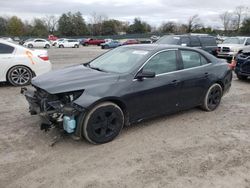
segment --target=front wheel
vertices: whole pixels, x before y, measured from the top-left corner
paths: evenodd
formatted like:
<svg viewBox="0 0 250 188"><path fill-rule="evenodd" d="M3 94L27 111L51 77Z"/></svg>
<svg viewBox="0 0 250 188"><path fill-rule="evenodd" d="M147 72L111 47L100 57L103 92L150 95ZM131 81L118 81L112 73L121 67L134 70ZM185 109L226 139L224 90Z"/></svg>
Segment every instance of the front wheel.
<svg viewBox="0 0 250 188"><path fill-rule="evenodd" d="M216 109L219 105L220 104L223 93L223 91L221 85L220 85L216 83L211 86L210 87L207 91L207 92L203 101L203 104L201 106L202 109L206 111L212 111Z"/></svg>
<svg viewBox="0 0 250 188"><path fill-rule="evenodd" d="M51 47L49 46L51 45L47 44L46 43L45 48L49 49Z"/></svg>
<svg viewBox="0 0 250 188"><path fill-rule="evenodd" d="M83 121L83 134L86 139L90 142L94 144L101 144L106 143L111 141L116 137L118 136L122 129L124 124L124 116L122 111L119 106L113 103L109 102L105 102L95 106L94 108L87 113Z"/></svg>

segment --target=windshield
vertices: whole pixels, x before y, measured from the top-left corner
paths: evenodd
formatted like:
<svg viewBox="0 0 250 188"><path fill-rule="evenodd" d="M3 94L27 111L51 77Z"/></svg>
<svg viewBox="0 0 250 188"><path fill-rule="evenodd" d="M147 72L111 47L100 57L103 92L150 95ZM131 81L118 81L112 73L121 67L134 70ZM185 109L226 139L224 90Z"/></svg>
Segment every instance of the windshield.
<svg viewBox="0 0 250 188"><path fill-rule="evenodd" d="M89 67L95 69L100 70L106 72L120 73L124 73L128 72L134 68L140 60L141 60L150 52L143 50L138 50L130 48L122 47L121 47L110 51L104 54L91 62L90 61Z"/></svg>
<svg viewBox="0 0 250 188"><path fill-rule="evenodd" d="M226 40L222 43L225 44L244 44L245 40L245 38L241 38L233 37L234 38L230 38L224 39Z"/></svg>
<svg viewBox="0 0 250 188"><path fill-rule="evenodd" d="M155 43L160 44L165 44L178 45L180 40L180 37L170 36L166 36L161 38Z"/></svg>

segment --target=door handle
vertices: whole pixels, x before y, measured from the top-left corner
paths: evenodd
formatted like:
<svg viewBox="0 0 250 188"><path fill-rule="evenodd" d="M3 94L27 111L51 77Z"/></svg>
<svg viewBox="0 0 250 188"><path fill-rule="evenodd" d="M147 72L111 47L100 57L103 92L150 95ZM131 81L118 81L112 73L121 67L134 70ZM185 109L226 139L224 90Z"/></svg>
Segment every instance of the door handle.
<svg viewBox="0 0 250 188"><path fill-rule="evenodd" d="M173 80L172 83L176 85L180 82L177 80Z"/></svg>
<svg viewBox="0 0 250 188"><path fill-rule="evenodd" d="M206 79L209 75L209 74L207 71L206 73L204 73Z"/></svg>

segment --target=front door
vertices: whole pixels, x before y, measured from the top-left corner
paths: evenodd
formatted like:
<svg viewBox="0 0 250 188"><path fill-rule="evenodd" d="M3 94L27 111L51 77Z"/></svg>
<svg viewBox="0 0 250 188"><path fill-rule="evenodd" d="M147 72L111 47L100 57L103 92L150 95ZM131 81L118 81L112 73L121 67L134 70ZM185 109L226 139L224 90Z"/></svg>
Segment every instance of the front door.
<svg viewBox="0 0 250 188"><path fill-rule="evenodd" d="M153 78L147 78L140 80L134 79L130 87L130 91L127 92L132 94L127 96L128 106L130 113L131 121L138 121L138 120L158 115L176 111L178 108L180 96L180 85L178 73L175 72L178 71L177 56L177 50L169 50L167 51L163 51L154 55L152 58L150 58L140 71L146 71L155 72L156 76Z"/></svg>

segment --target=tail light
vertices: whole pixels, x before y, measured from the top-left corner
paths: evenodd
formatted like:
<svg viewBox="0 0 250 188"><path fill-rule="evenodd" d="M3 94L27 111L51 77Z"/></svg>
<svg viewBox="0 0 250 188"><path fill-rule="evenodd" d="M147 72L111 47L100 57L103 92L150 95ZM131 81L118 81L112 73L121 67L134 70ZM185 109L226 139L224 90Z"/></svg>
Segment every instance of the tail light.
<svg viewBox="0 0 250 188"><path fill-rule="evenodd" d="M50 60L49 59L48 55L39 55L38 57L43 60L46 61Z"/></svg>
<svg viewBox="0 0 250 188"><path fill-rule="evenodd" d="M237 62L234 58L229 65L228 63L229 68L233 70L236 66Z"/></svg>

